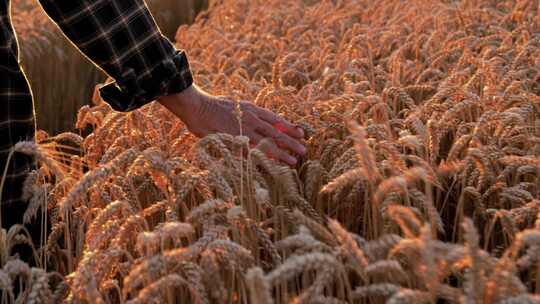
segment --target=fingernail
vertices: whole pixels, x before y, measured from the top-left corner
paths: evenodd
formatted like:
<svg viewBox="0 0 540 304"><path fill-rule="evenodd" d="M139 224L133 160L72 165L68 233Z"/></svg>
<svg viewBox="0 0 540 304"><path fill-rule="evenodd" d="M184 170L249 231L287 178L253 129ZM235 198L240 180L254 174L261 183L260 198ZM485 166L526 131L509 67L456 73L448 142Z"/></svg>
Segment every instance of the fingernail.
<svg viewBox="0 0 540 304"><path fill-rule="evenodd" d="M298 127L297 128L297 129L300 133L303 138L305 135L304 130L302 128Z"/></svg>
<svg viewBox="0 0 540 304"><path fill-rule="evenodd" d="M293 165L296 165L297 161L297 159L291 156L288 156L287 158L289 163Z"/></svg>
<svg viewBox="0 0 540 304"><path fill-rule="evenodd" d="M305 146L301 146L300 151L302 152L300 152L303 156L307 151L307 150Z"/></svg>

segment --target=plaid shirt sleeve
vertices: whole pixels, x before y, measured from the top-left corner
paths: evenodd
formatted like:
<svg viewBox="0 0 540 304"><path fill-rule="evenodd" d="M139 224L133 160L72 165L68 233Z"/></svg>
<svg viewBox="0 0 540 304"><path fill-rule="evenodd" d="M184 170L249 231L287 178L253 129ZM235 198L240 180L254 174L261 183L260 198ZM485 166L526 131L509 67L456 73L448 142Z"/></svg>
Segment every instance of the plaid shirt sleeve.
<svg viewBox="0 0 540 304"><path fill-rule="evenodd" d="M192 84L193 80L185 52L175 49L174 45L165 37L161 33L146 5L144 0L40 0L41 5L47 13L58 25L64 33L85 55L116 81L105 85L100 88L100 96L117 111L131 111L159 97L181 92Z"/></svg>

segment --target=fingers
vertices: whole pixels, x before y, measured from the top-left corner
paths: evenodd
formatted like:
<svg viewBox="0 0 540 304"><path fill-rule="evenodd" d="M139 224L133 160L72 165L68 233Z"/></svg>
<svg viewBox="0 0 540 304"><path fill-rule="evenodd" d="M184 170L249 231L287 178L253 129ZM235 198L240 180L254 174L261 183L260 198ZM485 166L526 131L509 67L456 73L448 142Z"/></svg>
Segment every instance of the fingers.
<svg viewBox="0 0 540 304"><path fill-rule="evenodd" d="M272 139L266 138L262 136L256 132L250 132L246 135L250 140L250 144L252 148L257 148L263 152L271 158L279 160L291 166L296 165L297 159L285 151L276 146Z"/></svg>
<svg viewBox="0 0 540 304"><path fill-rule="evenodd" d="M295 157L291 155L284 150L279 148L273 141L273 140L269 138L264 138L266 139L261 140L257 146L257 148L263 152L271 158L279 160L291 166L295 166L298 161Z"/></svg>
<svg viewBox="0 0 540 304"><path fill-rule="evenodd" d="M264 136L256 132L250 132L246 134L250 139L250 143L252 147L257 146L255 147L264 152L267 156L274 159L279 160L291 166L297 165L298 159L292 155L287 150L279 148L275 142L275 140L266 136Z"/></svg>
<svg viewBox="0 0 540 304"><path fill-rule="evenodd" d="M266 109L257 107L257 114L260 118L268 123L273 126L281 132L285 133L290 136L294 138L300 139L304 138L304 133L302 129L295 126L280 116Z"/></svg>
<svg viewBox="0 0 540 304"><path fill-rule="evenodd" d="M245 134L249 139L250 141L250 145L251 147L255 147L258 143L264 139L264 137L256 132L247 132L249 133Z"/></svg>
<svg viewBox="0 0 540 304"><path fill-rule="evenodd" d="M305 147L296 139L293 138L286 134L279 131L271 125L264 121L260 120L260 123L256 126L255 130L265 137L269 137L275 140L278 146L292 151L300 155L304 155L306 151Z"/></svg>

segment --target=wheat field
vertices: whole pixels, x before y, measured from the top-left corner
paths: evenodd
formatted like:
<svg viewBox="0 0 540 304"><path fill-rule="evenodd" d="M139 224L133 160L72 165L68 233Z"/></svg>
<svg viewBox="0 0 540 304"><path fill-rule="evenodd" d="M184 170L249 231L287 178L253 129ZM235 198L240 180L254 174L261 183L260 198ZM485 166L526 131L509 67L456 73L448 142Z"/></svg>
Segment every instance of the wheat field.
<svg viewBox="0 0 540 304"><path fill-rule="evenodd" d="M20 142L14 150L36 156L42 165L25 183L25 194L31 199L25 219L47 211L53 226L36 253L42 267L31 268L9 253L13 244L28 241L18 226L0 234L2 303L312 303L494 303L540 303L540 25L540 4L538 0L501 1L355 0L216 0L189 26L181 26L175 35L178 47L187 50L197 84L212 93L250 101L281 114L304 129L308 154L294 169L277 163L249 144L247 137L216 134L198 139L156 102L128 114L116 113L95 94L92 105L80 109L75 128L93 128L91 135L38 133L36 142Z"/></svg>

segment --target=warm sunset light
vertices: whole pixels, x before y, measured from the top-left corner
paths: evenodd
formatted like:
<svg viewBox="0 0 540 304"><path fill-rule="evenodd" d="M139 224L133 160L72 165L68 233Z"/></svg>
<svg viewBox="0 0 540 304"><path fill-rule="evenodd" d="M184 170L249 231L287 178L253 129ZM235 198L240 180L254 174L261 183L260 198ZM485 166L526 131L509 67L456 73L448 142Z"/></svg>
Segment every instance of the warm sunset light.
<svg viewBox="0 0 540 304"><path fill-rule="evenodd" d="M129 304L376 304L389 303L540 304L540 0L39 0L0 0L0 304L38 303Z"/></svg>

